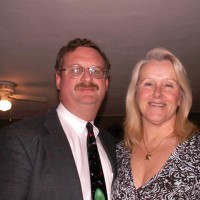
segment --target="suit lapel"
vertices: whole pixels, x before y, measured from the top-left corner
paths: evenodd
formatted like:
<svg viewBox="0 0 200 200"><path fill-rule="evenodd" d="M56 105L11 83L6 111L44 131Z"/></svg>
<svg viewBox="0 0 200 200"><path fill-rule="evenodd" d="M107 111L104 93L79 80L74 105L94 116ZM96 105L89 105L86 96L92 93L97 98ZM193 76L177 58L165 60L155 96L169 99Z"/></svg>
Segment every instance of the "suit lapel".
<svg viewBox="0 0 200 200"><path fill-rule="evenodd" d="M106 135L110 133L105 132L107 133L105 133L101 131L100 130L98 137L99 135L99 137L104 148L107 154L108 158L110 161L112 168L114 176L115 178L116 172L116 165L117 167L116 158L116 151L114 139L113 141L112 138L108 137L105 137L109 135Z"/></svg>
<svg viewBox="0 0 200 200"><path fill-rule="evenodd" d="M44 139L44 144L47 154L52 170L53 177L56 184L57 190L58 190L60 194L60 198L63 200L70 199L70 200L75 199L83 200L81 186L76 166L70 146L62 127L58 118L57 113L54 109L47 114L46 122L44 124L45 128L46 127L50 134L46 137Z"/></svg>

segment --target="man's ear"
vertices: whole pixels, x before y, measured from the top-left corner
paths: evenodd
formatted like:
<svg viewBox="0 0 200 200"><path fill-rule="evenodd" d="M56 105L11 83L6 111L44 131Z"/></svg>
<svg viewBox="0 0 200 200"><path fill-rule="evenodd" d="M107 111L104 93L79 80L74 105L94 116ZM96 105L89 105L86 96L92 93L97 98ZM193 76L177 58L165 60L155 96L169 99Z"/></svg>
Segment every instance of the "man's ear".
<svg viewBox="0 0 200 200"><path fill-rule="evenodd" d="M55 76L56 80L56 84L57 90L61 90L60 89L61 75L59 72L56 72Z"/></svg>
<svg viewBox="0 0 200 200"><path fill-rule="evenodd" d="M108 89L109 83L108 79L104 80L107 82L105 82L106 86L106 92Z"/></svg>

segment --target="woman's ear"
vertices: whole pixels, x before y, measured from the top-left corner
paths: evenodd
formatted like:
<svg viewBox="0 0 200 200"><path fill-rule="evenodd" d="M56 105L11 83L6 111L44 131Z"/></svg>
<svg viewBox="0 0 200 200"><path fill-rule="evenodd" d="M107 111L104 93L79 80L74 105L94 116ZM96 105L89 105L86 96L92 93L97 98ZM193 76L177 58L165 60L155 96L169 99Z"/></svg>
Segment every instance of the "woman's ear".
<svg viewBox="0 0 200 200"><path fill-rule="evenodd" d="M181 104L182 98L182 90L179 95L178 108Z"/></svg>

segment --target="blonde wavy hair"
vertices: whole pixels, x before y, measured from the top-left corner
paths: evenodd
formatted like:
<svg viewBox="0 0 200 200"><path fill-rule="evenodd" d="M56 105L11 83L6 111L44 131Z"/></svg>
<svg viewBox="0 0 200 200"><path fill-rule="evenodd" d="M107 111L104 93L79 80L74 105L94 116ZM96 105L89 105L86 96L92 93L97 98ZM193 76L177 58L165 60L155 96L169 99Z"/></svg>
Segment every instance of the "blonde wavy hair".
<svg viewBox="0 0 200 200"><path fill-rule="evenodd" d="M136 98L137 86L139 78L139 74L142 66L152 60L161 61L167 60L172 63L181 89L181 102L180 106L177 110L177 115L175 125L175 133L180 142L191 137L197 129L197 128L193 123L188 120L188 115L190 111L192 104L192 93L190 85L185 68L178 58L166 49L162 48L156 48L149 51L146 56L144 60L139 61L135 66L132 73L132 77L129 86L126 98L126 115L124 125L124 141L125 147L129 148L130 150L134 150L134 147L141 142L143 135L142 118L137 102Z"/></svg>

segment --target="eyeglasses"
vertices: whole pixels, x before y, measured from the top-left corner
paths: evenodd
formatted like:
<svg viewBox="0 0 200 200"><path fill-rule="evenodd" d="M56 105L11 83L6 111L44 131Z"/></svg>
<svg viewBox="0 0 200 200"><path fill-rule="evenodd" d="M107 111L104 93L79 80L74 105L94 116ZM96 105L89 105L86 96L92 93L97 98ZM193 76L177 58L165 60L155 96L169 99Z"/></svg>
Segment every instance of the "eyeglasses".
<svg viewBox="0 0 200 200"><path fill-rule="evenodd" d="M103 70L95 66L91 66L87 68L85 68L79 65L74 65L67 67L60 70L60 74L62 71L66 71L66 73L68 76L68 77L72 78L76 78L80 76L84 73L85 73L85 69L87 69L91 77L97 79L103 79L101 78L106 77L108 76L108 72L107 70Z"/></svg>

